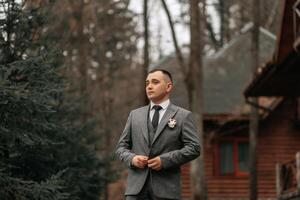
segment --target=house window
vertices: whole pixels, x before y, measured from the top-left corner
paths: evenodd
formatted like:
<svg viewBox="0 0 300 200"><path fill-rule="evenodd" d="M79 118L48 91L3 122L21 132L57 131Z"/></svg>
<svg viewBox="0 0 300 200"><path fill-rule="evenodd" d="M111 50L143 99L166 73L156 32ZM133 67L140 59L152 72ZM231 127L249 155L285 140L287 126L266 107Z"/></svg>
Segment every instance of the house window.
<svg viewBox="0 0 300 200"><path fill-rule="evenodd" d="M216 169L218 175L225 176L229 175L232 176L241 176L248 175L249 169L249 145L248 141L243 140L239 139L234 139L232 140L221 141L217 144L216 167L217 171Z"/></svg>

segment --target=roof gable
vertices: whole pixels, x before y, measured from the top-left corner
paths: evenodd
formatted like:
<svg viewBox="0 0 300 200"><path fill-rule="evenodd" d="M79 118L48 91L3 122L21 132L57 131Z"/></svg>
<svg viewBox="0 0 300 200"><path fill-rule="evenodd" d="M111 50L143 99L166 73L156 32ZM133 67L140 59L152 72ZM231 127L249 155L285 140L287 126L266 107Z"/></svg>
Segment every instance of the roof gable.
<svg viewBox="0 0 300 200"><path fill-rule="evenodd" d="M245 29L241 31L242 33L213 55L203 59L203 70L204 107L204 114L209 115L219 115L226 114L243 115L249 113L249 107L245 102L243 95L244 88L248 85L252 77L251 62L251 24L248 24ZM173 102L179 105L187 108L188 106L187 93L184 82L184 78L181 72L174 53L150 68L163 68L169 70L172 74L174 78L174 91L171 97ZM260 31L260 63L271 57L275 46L275 36L266 30L261 28Z"/></svg>

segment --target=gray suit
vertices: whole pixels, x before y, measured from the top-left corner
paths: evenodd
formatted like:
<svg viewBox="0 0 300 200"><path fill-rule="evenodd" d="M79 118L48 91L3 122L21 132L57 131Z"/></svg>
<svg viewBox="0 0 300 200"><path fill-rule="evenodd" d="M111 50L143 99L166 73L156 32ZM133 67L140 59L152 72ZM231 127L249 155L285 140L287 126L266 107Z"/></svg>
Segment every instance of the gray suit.
<svg viewBox="0 0 300 200"><path fill-rule="evenodd" d="M180 166L194 159L200 155L201 148L195 124L192 118L192 113L171 103L170 103L154 134L152 142L149 138L150 132L148 114L150 105L145 106L132 111L129 116L126 125L118 143L116 153L120 160L126 163L128 167L127 189L126 190L125 195L137 195L142 189L148 176L150 176L151 184L153 192L158 198L175 199L181 199L181 193ZM135 155L141 155L148 156L150 159L159 156L162 162L162 170L158 171L151 170L147 167L143 169L136 168L131 165L132 159ZM176 126L172 128L168 126L168 122L171 118L176 120Z"/></svg>

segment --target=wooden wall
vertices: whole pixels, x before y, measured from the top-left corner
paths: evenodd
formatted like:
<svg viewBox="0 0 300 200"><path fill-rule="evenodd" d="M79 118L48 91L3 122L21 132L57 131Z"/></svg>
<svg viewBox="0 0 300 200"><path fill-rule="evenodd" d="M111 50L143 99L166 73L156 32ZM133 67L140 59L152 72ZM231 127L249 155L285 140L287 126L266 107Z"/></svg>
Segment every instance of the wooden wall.
<svg viewBox="0 0 300 200"><path fill-rule="evenodd" d="M282 163L294 159L296 152L300 150L300 128L295 126L295 121L296 101L291 99L283 102L265 121L260 123L260 132L258 138L258 191L260 199L270 199L275 198L276 192L276 182L275 167L278 162ZM215 158L214 145L205 141L205 160L209 199L244 199L248 198L248 193L249 177L226 177L216 176L215 171L214 160ZM185 165L182 169L182 180L183 184L182 191L184 199L190 199L191 195L189 176L189 165Z"/></svg>

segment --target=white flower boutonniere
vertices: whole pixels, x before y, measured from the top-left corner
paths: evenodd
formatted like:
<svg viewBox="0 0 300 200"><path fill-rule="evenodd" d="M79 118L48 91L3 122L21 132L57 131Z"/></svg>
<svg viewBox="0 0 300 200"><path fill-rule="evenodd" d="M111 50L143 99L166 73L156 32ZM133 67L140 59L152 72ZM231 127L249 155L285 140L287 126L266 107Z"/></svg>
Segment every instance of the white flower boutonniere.
<svg viewBox="0 0 300 200"><path fill-rule="evenodd" d="M168 122L168 126L171 128L174 128L176 125L176 120L171 118L170 118Z"/></svg>

